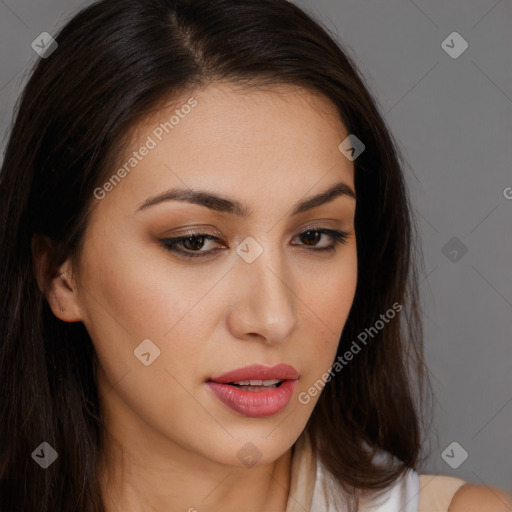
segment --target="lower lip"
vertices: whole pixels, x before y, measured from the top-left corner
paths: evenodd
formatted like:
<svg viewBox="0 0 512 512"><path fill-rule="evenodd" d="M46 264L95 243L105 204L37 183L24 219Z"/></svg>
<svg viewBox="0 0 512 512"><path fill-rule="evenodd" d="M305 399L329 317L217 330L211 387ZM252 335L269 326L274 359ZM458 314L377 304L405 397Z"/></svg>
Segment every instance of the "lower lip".
<svg viewBox="0 0 512 512"><path fill-rule="evenodd" d="M210 381L206 382L207 385L222 403L229 407L236 412L244 416L253 418L270 416L276 414L285 408L291 399L297 380L286 380L278 387L260 391L247 391L230 385Z"/></svg>

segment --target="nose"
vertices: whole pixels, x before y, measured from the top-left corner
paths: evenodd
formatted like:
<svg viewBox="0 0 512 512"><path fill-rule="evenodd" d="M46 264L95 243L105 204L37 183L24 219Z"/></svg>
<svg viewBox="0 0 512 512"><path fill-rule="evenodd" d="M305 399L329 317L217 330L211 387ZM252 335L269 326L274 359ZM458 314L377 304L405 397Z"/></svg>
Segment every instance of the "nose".
<svg viewBox="0 0 512 512"><path fill-rule="evenodd" d="M235 284L235 300L227 317L228 327L233 336L240 339L253 339L257 337L269 344L280 344L290 336L298 326L297 305L301 302L294 291L293 278L284 261L282 255L265 250L256 260L249 264L241 259L237 262L233 271L233 276Z"/></svg>

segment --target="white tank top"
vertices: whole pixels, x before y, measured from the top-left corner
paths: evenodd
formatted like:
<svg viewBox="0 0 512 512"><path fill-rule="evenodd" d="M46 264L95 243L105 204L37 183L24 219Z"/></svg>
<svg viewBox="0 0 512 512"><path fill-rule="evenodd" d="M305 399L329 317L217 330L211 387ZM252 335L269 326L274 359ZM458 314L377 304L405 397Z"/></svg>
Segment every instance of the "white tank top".
<svg viewBox="0 0 512 512"><path fill-rule="evenodd" d="M292 460L290 490L286 512L346 512L347 507L343 491L320 461L314 457L307 436L300 436L295 445L295 450ZM387 489L380 493L379 497L370 501L361 499L359 505L358 512L419 512L420 479L417 472L410 469L398 479ZM388 454L380 453L375 456L377 462L390 456Z"/></svg>
<svg viewBox="0 0 512 512"><path fill-rule="evenodd" d="M400 479L396 480L392 486L381 496L376 500L373 501L374 506L370 508L363 503L360 504L359 511L363 512L418 512L419 496L420 486L418 473L413 470L408 470ZM317 463L316 476L310 512L344 512L342 499L336 496L342 496L336 490L336 485L330 480L330 475L321 463Z"/></svg>

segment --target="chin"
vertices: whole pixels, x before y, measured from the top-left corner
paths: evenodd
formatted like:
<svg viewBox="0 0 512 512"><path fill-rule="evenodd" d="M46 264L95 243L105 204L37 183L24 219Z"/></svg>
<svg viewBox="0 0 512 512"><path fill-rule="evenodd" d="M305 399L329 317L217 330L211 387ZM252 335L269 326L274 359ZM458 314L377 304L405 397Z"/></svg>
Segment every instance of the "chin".
<svg viewBox="0 0 512 512"><path fill-rule="evenodd" d="M295 442L300 435L302 428L298 428L296 432L291 429L287 420L286 426L281 425L276 428L275 423L243 430L243 432L237 433L234 429L226 428L233 437L223 436L222 440L212 441L208 448L216 450L210 453L211 458L222 464L239 468L246 467L264 466L273 462L281 457Z"/></svg>

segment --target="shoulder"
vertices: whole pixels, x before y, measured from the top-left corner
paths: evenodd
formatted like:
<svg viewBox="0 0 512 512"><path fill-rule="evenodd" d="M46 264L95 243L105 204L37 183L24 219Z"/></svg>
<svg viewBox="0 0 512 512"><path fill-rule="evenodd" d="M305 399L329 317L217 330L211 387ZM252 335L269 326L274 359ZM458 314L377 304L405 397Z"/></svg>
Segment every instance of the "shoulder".
<svg viewBox="0 0 512 512"><path fill-rule="evenodd" d="M449 508L449 512L479 512L483 510L490 512L508 512L512 511L512 497L500 490L496 488L467 483L459 488L453 497Z"/></svg>
<svg viewBox="0 0 512 512"><path fill-rule="evenodd" d="M480 512L484 510L488 512L512 512L512 498L502 491L496 488L468 483L461 479L454 477L439 475L420 475L419 512Z"/></svg>

